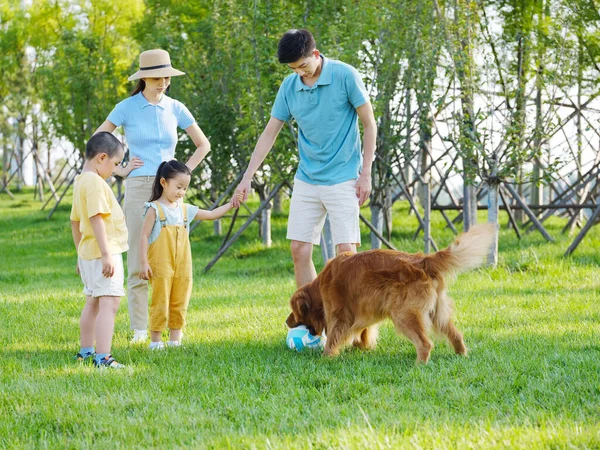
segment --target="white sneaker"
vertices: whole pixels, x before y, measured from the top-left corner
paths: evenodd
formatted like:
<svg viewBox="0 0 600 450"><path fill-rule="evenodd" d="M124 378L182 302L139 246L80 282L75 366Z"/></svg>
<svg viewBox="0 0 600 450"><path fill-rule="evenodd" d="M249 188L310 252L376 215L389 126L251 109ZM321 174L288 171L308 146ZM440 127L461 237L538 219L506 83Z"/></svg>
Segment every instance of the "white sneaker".
<svg viewBox="0 0 600 450"><path fill-rule="evenodd" d="M167 344L168 347L180 347L181 345L181 341L168 341Z"/></svg>
<svg viewBox="0 0 600 450"><path fill-rule="evenodd" d="M160 341L158 342L150 342L149 346L150 350L161 350L165 348L164 342Z"/></svg>
<svg viewBox="0 0 600 450"><path fill-rule="evenodd" d="M141 343L145 342L148 338L148 334L146 330L134 330L134 334L133 337L130 342L133 343Z"/></svg>

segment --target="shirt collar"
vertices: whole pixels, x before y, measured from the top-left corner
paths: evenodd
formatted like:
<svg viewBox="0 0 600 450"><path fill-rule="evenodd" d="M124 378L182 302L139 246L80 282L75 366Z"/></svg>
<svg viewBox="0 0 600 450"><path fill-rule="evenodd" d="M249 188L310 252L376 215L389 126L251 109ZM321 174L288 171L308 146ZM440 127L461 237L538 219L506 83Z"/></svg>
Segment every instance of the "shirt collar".
<svg viewBox="0 0 600 450"><path fill-rule="evenodd" d="M143 96L142 92L137 93L138 98L138 102L141 109L142 109L148 106L156 106L164 110L166 102L167 95L165 94L164 93L160 101L155 105L151 103Z"/></svg>
<svg viewBox="0 0 600 450"><path fill-rule="evenodd" d="M332 70L331 65L328 58L321 54L320 56L322 59L322 65L321 72L318 79L313 87L321 85L327 85L331 84L332 80ZM303 83L300 76L296 74L295 90L297 91L304 90L308 90L312 88Z"/></svg>

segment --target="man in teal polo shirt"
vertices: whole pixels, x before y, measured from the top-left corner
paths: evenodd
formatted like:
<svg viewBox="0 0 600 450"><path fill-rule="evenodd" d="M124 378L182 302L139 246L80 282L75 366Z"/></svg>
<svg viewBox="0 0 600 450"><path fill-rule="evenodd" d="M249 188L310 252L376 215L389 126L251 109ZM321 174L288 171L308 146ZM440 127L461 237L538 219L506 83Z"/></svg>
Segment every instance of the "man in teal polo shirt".
<svg viewBox="0 0 600 450"><path fill-rule="evenodd" d="M289 30L281 39L278 46L278 62L287 64L294 72L283 80L271 111L271 117L256 145L248 167L233 199L234 206L239 206L240 193L245 201L251 188L251 179L268 154L285 122L294 119L298 127L299 166L295 176L289 216L287 237L290 241L297 286L304 286L317 276L312 259L313 245L318 244L325 217L329 214L333 242L338 253L346 251L356 252L356 246L360 245L359 208L369 197L371 190L371 166L374 158L377 127L366 89L356 69L342 62L326 58L317 50L313 36L306 30ZM364 147L362 153L358 119L364 125Z"/></svg>

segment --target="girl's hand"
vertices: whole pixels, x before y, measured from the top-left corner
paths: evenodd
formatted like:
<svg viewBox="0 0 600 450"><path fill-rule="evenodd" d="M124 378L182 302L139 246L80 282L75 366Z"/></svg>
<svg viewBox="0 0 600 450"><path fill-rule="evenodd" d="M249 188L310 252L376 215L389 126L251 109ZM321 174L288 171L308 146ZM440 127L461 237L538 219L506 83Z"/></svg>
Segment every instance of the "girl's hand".
<svg viewBox="0 0 600 450"><path fill-rule="evenodd" d="M141 264L140 277L143 280L149 280L153 275L152 271L148 263L146 262Z"/></svg>
<svg viewBox="0 0 600 450"><path fill-rule="evenodd" d="M240 192L238 192L230 201L231 207L234 208L239 208L239 207L244 200L244 193ZM236 200L238 201L233 201Z"/></svg>

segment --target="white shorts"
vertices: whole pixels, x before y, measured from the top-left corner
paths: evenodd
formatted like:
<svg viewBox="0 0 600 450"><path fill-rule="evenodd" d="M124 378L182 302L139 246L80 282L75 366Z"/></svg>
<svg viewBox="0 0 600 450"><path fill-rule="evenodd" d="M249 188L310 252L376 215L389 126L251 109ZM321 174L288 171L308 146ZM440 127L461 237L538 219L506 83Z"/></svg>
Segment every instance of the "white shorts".
<svg viewBox="0 0 600 450"><path fill-rule="evenodd" d="M126 295L123 287L124 283L124 277L123 258L121 253L111 255L115 266L113 276L109 278L104 277L102 273L102 262L101 258L90 260L84 260L78 257L78 264L81 278L84 285L83 291L86 296L99 297L120 297Z"/></svg>
<svg viewBox="0 0 600 450"><path fill-rule="evenodd" d="M288 222L287 239L310 243L319 245L321 234L327 213L329 217L333 244L360 244L359 211L359 200L356 194L356 178L339 184L328 186L309 184L295 178L290 207Z"/></svg>

